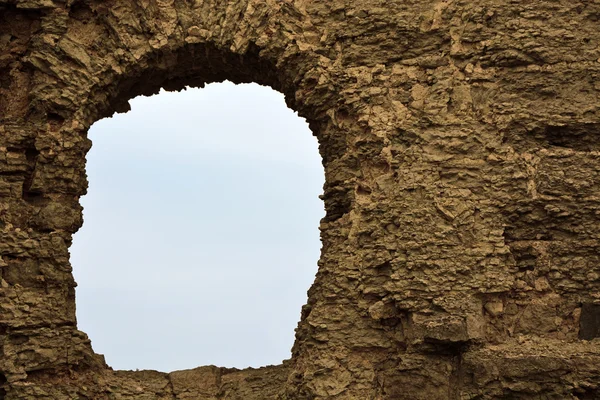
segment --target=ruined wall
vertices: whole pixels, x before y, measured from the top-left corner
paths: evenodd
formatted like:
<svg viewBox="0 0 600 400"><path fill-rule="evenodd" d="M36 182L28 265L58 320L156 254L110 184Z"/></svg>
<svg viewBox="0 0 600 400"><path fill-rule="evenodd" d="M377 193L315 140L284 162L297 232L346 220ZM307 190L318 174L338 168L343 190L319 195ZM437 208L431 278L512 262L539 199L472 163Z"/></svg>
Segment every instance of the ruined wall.
<svg viewBox="0 0 600 400"><path fill-rule="evenodd" d="M428 399L600 399L600 339L600 282L600 2L593 0L517 1L328 0L0 0L0 399ZM132 97L224 80L265 84L284 93L289 106L306 118L319 141L326 175L324 199L327 214L320 225L323 245L319 271L298 325L292 359L279 366L241 371L210 367L172 373L112 371L92 350L87 336L76 328L74 283L68 253L72 235L82 224L79 198L86 191L85 156L91 145L85 134L92 123L115 112L125 112Z"/></svg>

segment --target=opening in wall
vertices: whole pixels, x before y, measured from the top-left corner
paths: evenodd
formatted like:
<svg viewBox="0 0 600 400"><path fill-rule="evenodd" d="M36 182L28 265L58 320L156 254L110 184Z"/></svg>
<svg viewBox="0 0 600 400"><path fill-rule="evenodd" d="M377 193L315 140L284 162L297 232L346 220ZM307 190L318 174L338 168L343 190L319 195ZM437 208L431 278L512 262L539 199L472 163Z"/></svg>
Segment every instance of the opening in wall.
<svg viewBox="0 0 600 400"><path fill-rule="evenodd" d="M0 374L0 400L4 400L6 395L7 394L5 388L4 390L4 386L7 382L6 376L2 374Z"/></svg>
<svg viewBox="0 0 600 400"><path fill-rule="evenodd" d="M212 364L240 368L277 364L289 357L302 305L306 302L306 292L315 276L320 247L318 224L324 214L322 202L318 198L323 186L323 171L316 141L304 120L286 107L282 94L260 85L236 85L226 82L176 93L164 92L155 96L134 98L131 112L97 122L89 132L94 144L87 158L89 193L82 200L85 224L74 237L71 260L77 282L77 305L78 327L90 336L95 352L105 355L108 364L117 369L153 369L167 371Z"/></svg>

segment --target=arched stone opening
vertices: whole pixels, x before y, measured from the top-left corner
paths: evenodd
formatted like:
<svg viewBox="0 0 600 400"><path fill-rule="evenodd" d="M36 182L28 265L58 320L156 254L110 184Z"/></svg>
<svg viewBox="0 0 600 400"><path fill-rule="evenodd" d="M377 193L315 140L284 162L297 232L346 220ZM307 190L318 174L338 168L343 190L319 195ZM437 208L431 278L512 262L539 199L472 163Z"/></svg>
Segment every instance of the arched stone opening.
<svg viewBox="0 0 600 400"><path fill-rule="evenodd" d="M334 251L332 238L327 227L349 211L353 186L343 160L347 138L342 132L349 128L351 119L342 111L339 115L347 121L343 127L332 120L336 113L336 93L323 67L325 61L320 54L301 50L307 45L285 35L285 29L295 29L304 12L285 2L244 2L233 4L206 2L202 9L186 10L178 3L177 18L153 26L154 21L171 17L172 4L144 5L133 4L79 3L68 9L45 9L40 12L47 21L70 21L65 27L49 23L40 28L48 33L43 39L52 43L28 54L27 65L33 72L30 82L31 100L16 119L35 128L36 134L19 143L25 150L27 177L23 183L21 213L32 229L30 236L44 243L44 272L40 273L38 263L17 257L18 265L31 264L31 275L21 274L17 280L10 279L9 285L21 285L30 297L39 299L39 313L23 323L23 332L11 335L12 343L4 348L9 355L2 363L13 393L28 396L28 389L16 389L21 381L50 376L66 377L70 371L79 371L82 382L101 377L102 381L92 393L116 382L129 390L134 386L145 392L167 397L179 391L194 393L196 380L206 381L212 391L226 390L222 383L231 380L229 390L262 396L281 392L303 344L296 342L291 361L279 366L241 372L209 367L190 372L169 374L131 374L108 371L103 360L92 352L86 335L76 329L74 286L68 259L68 250L72 235L83 224L78 198L86 192L85 155L91 145L86 136L87 129L98 119L128 109L128 101L135 96L157 93L161 89L180 90L187 86L197 87L227 79L235 83L254 82L268 86L285 94L288 105L306 118L314 135L319 139L326 179L324 199L326 212L322 227L323 253ZM77 390L72 383L47 390L69 396ZM313 289L301 318L306 319L319 292ZM296 336L304 337L312 328L301 322ZM317 280L331 280L331 275L321 272ZM316 31L309 41L319 39ZM130 18L133 11L141 20ZM43 274L44 282L36 280Z"/></svg>
<svg viewBox="0 0 600 400"><path fill-rule="evenodd" d="M165 372L211 364L239 368L268 366L289 358L301 308L306 302L306 292L314 279L320 247L318 226L323 214L322 200L323 171L316 141L304 120L287 108L280 93L256 84L235 85L227 82L206 87L133 99L131 111L95 123L88 133L94 144L87 156L88 194L81 199L85 223L75 235L70 250L76 287L78 327L89 335L94 351L105 356L107 364L116 369L154 369Z"/></svg>

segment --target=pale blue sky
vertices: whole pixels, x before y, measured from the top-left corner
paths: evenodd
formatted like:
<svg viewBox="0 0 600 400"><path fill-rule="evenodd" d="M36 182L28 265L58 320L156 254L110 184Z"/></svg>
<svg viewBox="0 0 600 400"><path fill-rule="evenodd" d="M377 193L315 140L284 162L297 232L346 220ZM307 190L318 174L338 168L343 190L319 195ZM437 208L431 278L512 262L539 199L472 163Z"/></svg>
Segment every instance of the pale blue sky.
<svg viewBox="0 0 600 400"><path fill-rule="evenodd" d="M295 329L307 291L315 276L320 247L318 224L324 213L322 200L323 171L317 144L305 121L286 107L282 94L258 85L234 85L228 82L185 91L135 98L130 112L97 122L88 133L94 144L88 156L87 170L90 186L83 200L85 225L74 237L71 260L77 282L77 312L79 328L89 334L95 351L104 355L114 369L153 369L168 371L211 364L238 368L276 364L289 357Z"/></svg>

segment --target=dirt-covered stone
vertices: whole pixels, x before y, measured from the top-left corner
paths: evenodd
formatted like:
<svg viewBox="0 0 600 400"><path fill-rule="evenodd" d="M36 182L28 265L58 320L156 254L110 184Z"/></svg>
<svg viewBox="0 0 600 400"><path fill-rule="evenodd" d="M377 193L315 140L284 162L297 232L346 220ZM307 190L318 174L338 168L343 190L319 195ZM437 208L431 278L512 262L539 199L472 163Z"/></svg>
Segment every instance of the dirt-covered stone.
<svg viewBox="0 0 600 400"><path fill-rule="evenodd" d="M600 293L600 5L597 1L335 0L0 0L0 399L371 399L375 400L512 399L600 399L600 346L598 316ZM91 145L86 132L97 119L128 110L132 97L226 80L265 84L285 94L288 105L306 119L319 142L326 176L323 199L327 213L320 226L323 246L318 273L301 314L291 359L282 365L242 371L211 367L169 373L112 371L75 324L75 288L67 249L82 220L79 199L86 191L85 156Z"/></svg>

